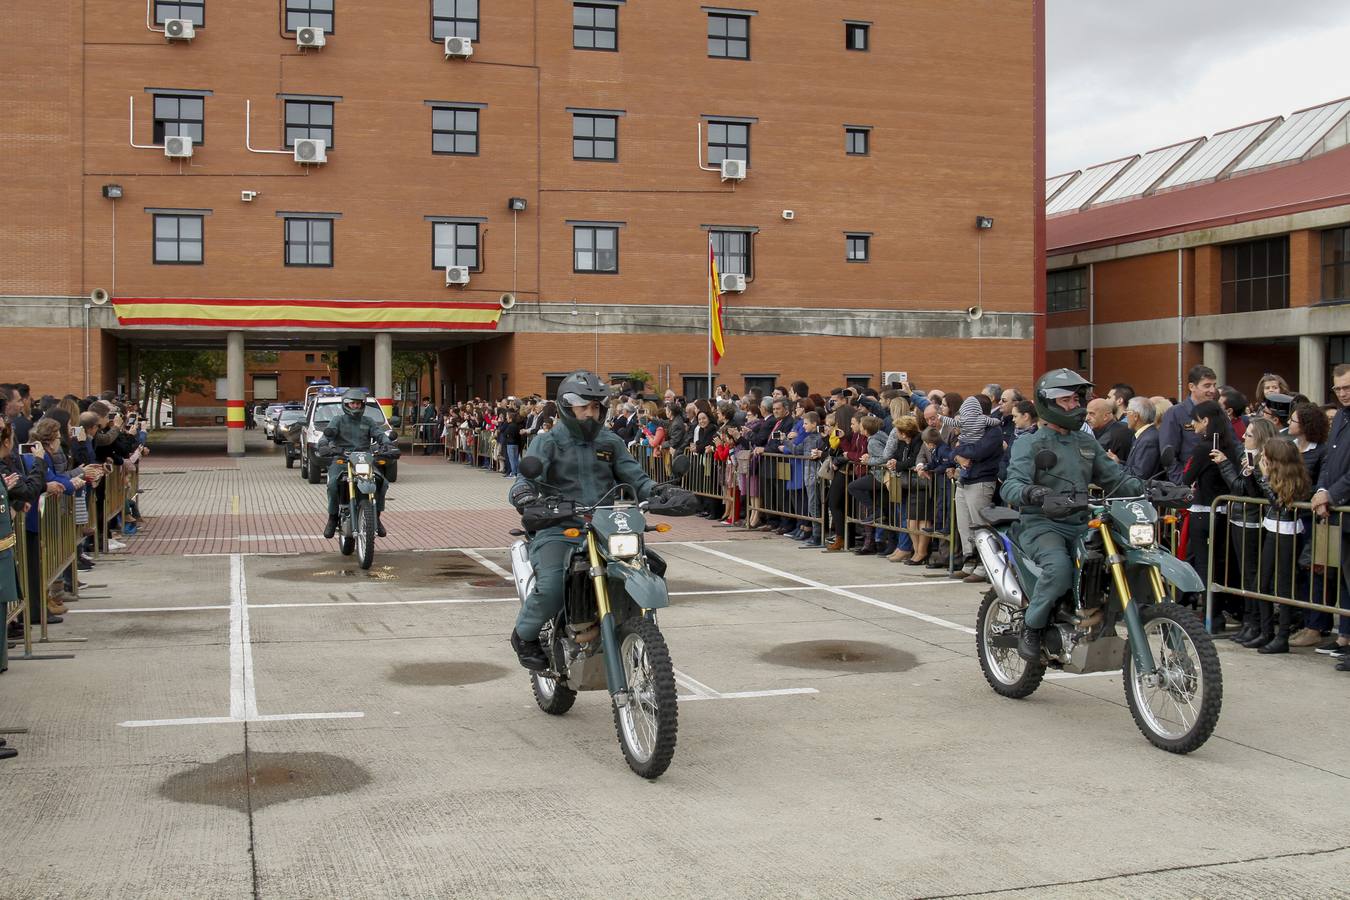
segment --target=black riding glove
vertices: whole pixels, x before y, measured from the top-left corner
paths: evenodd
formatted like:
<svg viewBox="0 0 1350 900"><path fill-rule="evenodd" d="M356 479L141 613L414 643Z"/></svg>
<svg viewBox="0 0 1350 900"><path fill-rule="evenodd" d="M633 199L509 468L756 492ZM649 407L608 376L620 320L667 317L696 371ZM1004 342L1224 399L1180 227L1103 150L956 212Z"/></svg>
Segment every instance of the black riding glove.
<svg viewBox="0 0 1350 900"><path fill-rule="evenodd" d="M509 500L518 511L537 502L540 496L533 486L525 482L520 482L513 486L509 494Z"/></svg>
<svg viewBox="0 0 1350 900"><path fill-rule="evenodd" d="M1027 506L1040 506L1044 504L1045 499L1051 492L1049 488L1041 485L1032 485L1023 492L1022 497L1022 505Z"/></svg>

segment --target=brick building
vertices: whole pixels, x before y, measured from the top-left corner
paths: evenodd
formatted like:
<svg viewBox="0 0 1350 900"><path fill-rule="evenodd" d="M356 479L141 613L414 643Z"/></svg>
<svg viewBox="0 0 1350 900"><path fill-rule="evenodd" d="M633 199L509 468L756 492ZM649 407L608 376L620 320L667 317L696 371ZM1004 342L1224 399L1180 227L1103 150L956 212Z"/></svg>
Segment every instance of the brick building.
<svg viewBox="0 0 1350 900"><path fill-rule="evenodd" d="M777 0L740 9L691 2L441 0L369 5L333 0L151 0L147 9L110 0L13 10L3 132L13 177L0 202L0 316L12 335L6 374L57 389L88 368L92 391L133 375L139 348L229 345L232 403L245 400L244 349L336 352L342 380L366 382L387 397L393 348L437 352L436 398L545 391L549 377L579 366L654 373L657 386L695 392L706 367L708 245L712 240L722 273L745 275L746 290L725 295L728 348L715 377L739 388L757 379L803 377L820 388L901 368L918 381L970 391L991 380L1027 384L1037 350L1043 230L1043 3ZM111 303L88 302L93 290L108 291Z"/></svg>
<svg viewBox="0 0 1350 900"><path fill-rule="evenodd" d="M1104 393L1111 383L1125 381L1142 393L1183 396L1185 370L1202 361L1250 398L1262 373L1275 372L1318 403L1326 402L1330 369L1350 359L1350 129L1350 99L1344 99L1047 179L1047 343L1049 364L1074 367L1088 374Z"/></svg>

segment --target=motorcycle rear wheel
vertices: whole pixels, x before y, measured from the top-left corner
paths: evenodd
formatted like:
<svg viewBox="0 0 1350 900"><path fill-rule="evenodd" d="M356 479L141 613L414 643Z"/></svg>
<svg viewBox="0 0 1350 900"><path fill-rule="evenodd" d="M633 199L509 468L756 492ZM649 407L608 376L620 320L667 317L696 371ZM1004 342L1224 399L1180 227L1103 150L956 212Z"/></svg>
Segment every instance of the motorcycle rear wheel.
<svg viewBox="0 0 1350 900"><path fill-rule="evenodd" d="M575 702L577 692L555 679L543 676L533 671L531 677L532 690L537 703L541 710L551 715L560 716L568 712ZM561 672L558 663L560 656L558 644L552 623L546 623L540 634L540 642L546 648L555 670Z"/></svg>
<svg viewBox="0 0 1350 900"><path fill-rule="evenodd" d="M985 595L977 615L976 641L978 658L986 680L994 691L1004 697L1020 699L1030 696L1039 687L1045 672L1045 662L1028 663L1019 656L1015 648L1002 648L990 646L989 639L993 636L993 626L1009 626L1012 622L1012 611L998 600L995 591L989 590Z"/></svg>
<svg viewBox="0 0 1350 900"><path fill-rule="evenodd" d="M373 563L376 532L376 514L374 504L366 499L357 499L354 524L354 538L359 566L363 570L368 570Z"/></svg>
<svg viewBox="0 0 1350 900"><path fill-rule="evenodd" d="M1124 689L1128 706L1139 729L1154 746L1172 753L1184 754L1194 751L1205 743L1217 725L1222 705L1222 676L1218 654L1211 638L1196 615L1177 604L1140 605L1139 612L1158 673L1156 685L1148 685L1146 676L1136 671L1133 654L1127 651L1123 666Z"/></svg>
<svg viewBox="0 0 1350 900"><path fill-rule="evenodd" d="M629 701L625 707L615 704L613 709L616 731L623 754L630 768L644 778L655 779L665 772L673 758L678 730L677 694L673 666L666 643L656 623L644 618L633 618L620 625L617 636L621 662L628 685Z"/></svg>

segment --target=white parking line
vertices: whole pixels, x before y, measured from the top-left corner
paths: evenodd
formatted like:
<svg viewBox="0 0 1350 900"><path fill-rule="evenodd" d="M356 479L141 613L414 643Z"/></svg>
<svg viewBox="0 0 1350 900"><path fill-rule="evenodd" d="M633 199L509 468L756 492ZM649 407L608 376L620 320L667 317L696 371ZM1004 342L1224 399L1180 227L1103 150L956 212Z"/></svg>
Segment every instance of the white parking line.
<svg viewBox="0 0 1350 900"><path fill-rule="evenodd" d="M725 700L748 699L781 696L816 694L820 692L814 688L796 688L725 693L716 690L677 669L673 671L677 683L692 692L677 698L679 702L702 700Z"/></svg>
<svg viewBox="0 0 1350 900"><path fill-rule="evenodd" d="M460 551L466 556L478 562L489 570L507 580L513 580L513 574L495 563L489 560L476 550L465 548Z"/></svg>

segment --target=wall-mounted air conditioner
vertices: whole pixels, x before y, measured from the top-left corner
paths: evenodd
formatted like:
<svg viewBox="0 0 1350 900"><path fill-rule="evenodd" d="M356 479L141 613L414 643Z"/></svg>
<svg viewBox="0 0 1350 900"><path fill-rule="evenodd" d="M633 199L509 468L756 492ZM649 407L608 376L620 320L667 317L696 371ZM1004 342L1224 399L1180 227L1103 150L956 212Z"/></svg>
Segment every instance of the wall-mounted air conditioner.
<svg viewBox="0 0 1350 900"><path fill-rule="evenodd" d="M186 19L167 19L164 24L164 34L167 41L191 41L195 36L195 27L193 21Z"/></svg>
<svg viewBox="0 0 1350 900"><path fill-rule="evenodd" d="M185 136L166 136L164 143L164 156L171 158L191 158L193 154L193 142L191 137Z"/></svg>
<svg viewBox="0 0 1350 900"><path fill-rule="evenodd" d="M325 33L323 29L318 27L303 27L296 30L296 39L297 47L301 49L310 48L316 49L324 47L326 43Z"/></svg>
<svg viewBox="0 0 1350 900"><path fill-rule="evenodd" d="M326 164L326 151L325 142L321 139L305 138L294 141L294 160L298 163L310 165Z"/></svg>
<svg viewBox="0 0 1350 900"><path fill-rule="evenodd" d="M745 292L747 284L745 275L738 273L724 273L720 274L721 292Z"/></svg>
<svg viewBox="0 0 1350 900"><path fill-rule="evenodd" d="M470 58L473 54L473 43L470 38L454 36L444 38L444 52L446 58Z"/></svg>
<svg viewBox="0 0 1350 900"><path fill-rule="evenodd" d="M744 180L747 176L747 165L745 161L737 159L726 159L721 162L721 181L736 180L734 181Z"/></svg>
<svg viewBox="0 0 1350 900"><path fill-rule="evenodd" d="M470 281L470 271L468 266L451 266L446 268L446 286L466 286Z"/></svg>

